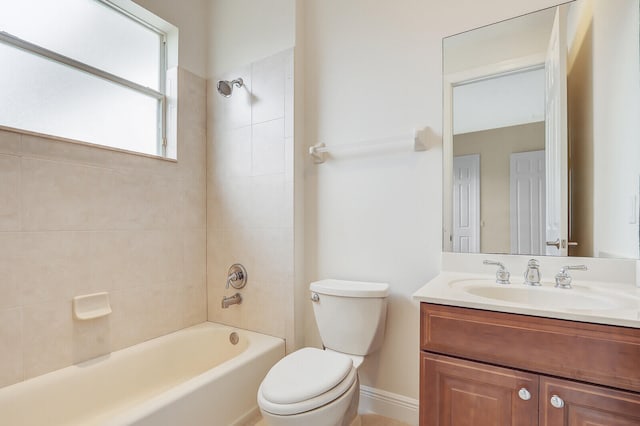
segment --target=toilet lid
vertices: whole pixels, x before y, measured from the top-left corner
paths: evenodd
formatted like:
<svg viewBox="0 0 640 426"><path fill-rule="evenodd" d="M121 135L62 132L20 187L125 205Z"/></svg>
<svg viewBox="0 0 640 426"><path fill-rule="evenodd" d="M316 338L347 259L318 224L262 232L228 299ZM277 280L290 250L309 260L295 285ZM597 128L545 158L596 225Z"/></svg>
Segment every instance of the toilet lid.
<svg viewBox="0 0 640 426"><path fill-rule="evenodd" d="M275 404L293 404L311 399L327 392L343 381L349 374L353 368L353 362L349 357L339 353L325 351L315 348L303 348L285 357L273 366L263 381L261 387L262 396L268 401Z"/></svg>

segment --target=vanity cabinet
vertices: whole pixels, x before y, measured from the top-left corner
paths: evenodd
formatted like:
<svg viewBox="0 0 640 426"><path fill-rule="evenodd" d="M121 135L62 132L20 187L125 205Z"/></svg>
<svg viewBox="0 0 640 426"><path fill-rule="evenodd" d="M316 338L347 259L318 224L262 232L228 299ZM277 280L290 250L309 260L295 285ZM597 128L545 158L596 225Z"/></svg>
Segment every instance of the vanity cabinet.
<svg viewBox="0 0 640 426"><path fill-rule="evenodd" d="M640 329L593 324L432 304L421 303L420 425L425 426L455 426L532 425L556 426L600 425L613 426L640 425Z"/></svg>

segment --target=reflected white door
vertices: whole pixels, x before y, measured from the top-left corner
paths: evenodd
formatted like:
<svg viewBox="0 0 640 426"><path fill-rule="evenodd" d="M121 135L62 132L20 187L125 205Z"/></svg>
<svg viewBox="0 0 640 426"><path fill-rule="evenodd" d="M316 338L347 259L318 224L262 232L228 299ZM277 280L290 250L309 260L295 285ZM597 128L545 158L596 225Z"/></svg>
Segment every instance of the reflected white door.
<svg viewBox="0 0 640 426"><path fill-rule="evenodd" d="M545 175L545 150L535 151L510 154L510 238L511 254L521 254L544 255L546 251L546 242Z"/></svg>
<svg viewBox="0 0 640 426"><path fill-rule="evenodd" d="M567 156L567 87L566 58L567 54L566 37L566 6L557 6L554 23L550 38L545 65L546 80L545 85L545 125L546 179L546 255L564 256L568 254L566 243L568 236L568 189Z"/></svg>
<svg viewBox="0 0 640 426"><path fill-rule="evenodd" d="M452 235L454 252L475 253L480 252L480 157L477 153L473 155L455 156L453 160L453 224Z"/></svg>

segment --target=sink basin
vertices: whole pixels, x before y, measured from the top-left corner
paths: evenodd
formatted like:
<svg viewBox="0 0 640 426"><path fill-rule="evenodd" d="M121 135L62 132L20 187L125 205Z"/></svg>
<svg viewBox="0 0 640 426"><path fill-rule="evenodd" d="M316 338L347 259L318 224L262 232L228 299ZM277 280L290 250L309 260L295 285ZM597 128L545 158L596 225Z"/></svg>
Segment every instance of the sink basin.
<svg viewBox="0 0 640 426"><path fill-rule="evenodd" d="M470 295L491 300L551 310L590 311L599 311L638 308L638 301L618 295L598 292L584 286L575 286L571 289L555 289L551 283L538 287L525 286L521 284L498 285L489 280L459 280L450 282L451 287L462 291Z"/></svg>

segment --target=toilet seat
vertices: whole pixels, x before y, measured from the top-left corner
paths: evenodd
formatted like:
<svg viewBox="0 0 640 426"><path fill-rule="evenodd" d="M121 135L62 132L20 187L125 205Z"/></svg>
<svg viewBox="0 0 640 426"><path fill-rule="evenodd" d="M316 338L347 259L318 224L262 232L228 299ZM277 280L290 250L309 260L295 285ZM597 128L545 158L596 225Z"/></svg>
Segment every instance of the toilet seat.
<svg viewBox="0 0 640 426"><path fill-rule="evenodd" d="M357 370L348 356L334 352L329 352L314 348L303 348L283 358L272 368L263 381L258 392L258 403L262 410L278 415L291 415L309 411L327 404L337 399L351 388L357 378Z"/></svg>

